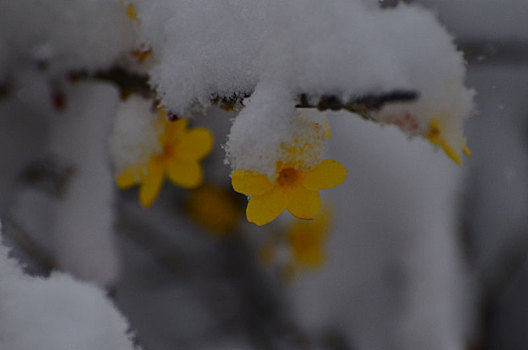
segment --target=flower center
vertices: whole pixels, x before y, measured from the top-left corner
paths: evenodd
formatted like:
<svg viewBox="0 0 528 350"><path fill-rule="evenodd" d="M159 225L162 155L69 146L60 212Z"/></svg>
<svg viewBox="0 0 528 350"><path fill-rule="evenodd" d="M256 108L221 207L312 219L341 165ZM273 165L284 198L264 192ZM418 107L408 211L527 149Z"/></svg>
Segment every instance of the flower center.
<svg viewBox="0 0 528 350"><path fill-rule="evenodd" d="M427 135L427 138L434 144L435 144L439 143L440 139L440 130L434 127L432 127L429 131Z"/></svg>
<svg viewBox="0 0 528 350"><path fill-rule="evenodd" d="M168 157L170 158L175 152L174 146L172 144L168 143L163 145L163 154Z"/></svg>
<svg viewBox="0 0 528 350"><path fill-rule="evenodd" d="M291 168L286 168L281 170L277 179L277 183L281 186L290 186L294 184L297 181L298 177L298 173L295 169Z"/></svg>
<svg viewBox="0 0 528 350"><path fill-rule="evenodd" d="M156 160L163 162L165 162L171 159L176 153L176 146L170 143L167 143L163 145L163 148L161 153L155 156L154 156Z"/></svg>
<svg viewBox="0 0 528 350"><path fill-rule="evenodd" d="M431 143L436 144L440 144L442 140L441 137L441 132L439 123L437 119L433 118L430 123L429 129L426 135L426 137Z"/></svg>

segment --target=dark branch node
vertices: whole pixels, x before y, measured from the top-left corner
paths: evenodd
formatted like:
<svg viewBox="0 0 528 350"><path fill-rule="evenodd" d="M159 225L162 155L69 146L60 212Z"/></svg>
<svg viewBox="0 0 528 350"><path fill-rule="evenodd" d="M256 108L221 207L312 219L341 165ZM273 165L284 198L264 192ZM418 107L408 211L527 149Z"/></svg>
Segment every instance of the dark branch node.
<svg viewBox="0 0 528 350"><path fill-rule="evenodd" d="M367 94L360 96L352 97L345 103L338 97L334 95L322 95L316 103L310 102L310 98L305 94L301 94L299 97L299 102L296 106L296 108L316 108L321 111L329 110L336 111L343 109L356 113L365 118L370 120L369 112L381 109L385 104L392 103L402 103L416 101L419 97L418 92L409 90L395 90L390 92L379 94Z"/></svg>
<svg viewBox="0 0 528 350"><path fill-rule="evenodd" d="M9 84L7 83L0 82L0 99L1 99L5 98L9 96L10 89L9 88Z"/></svg>
<svg viewBox="0 0 528 350"><path fill-rule="evenodd" d="M243 100L251 96L251 93L233 93L232 95L226 96L219 96L214 93L211 97L211 103L212 103L222 109L228 111L236 111L244 107Z"/></svg>
<svg viewBox="0 0 528 350"><path fill-rule="evenodd" d="M51 157L49 158L34 162L24 169L21 175L22 181L33 186L41 189L45 192L50 194L57 198L61 198L66 192L68 184L75 171L74 165L62 163L56 159Z"/></svg>
<svg viewBox="0 0 528 350"><path fill-rule="evenodd" d="M115 66L107 70L98 71L92 74L85 71L74 71L69 74L69 78L71 82L75 82L81 80L95 79L114 83L119 87L122 99L126 99L130 94L135 93L148 97L153 97L155 93L148 83L149 77L145 74L134 73L120 66Z"/></svg>

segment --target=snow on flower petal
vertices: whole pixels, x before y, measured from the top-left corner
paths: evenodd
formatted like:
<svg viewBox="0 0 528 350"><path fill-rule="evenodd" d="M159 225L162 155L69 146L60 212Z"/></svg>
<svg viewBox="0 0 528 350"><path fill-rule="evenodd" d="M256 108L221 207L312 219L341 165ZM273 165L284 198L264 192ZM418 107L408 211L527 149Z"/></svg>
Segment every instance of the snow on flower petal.
<svg viewBox="0 0 528 350"><path fill-rule="evenodd" d="M188 121L185 117L172 122L167 119L165 111L159 109L157 118L146 124L140 124L146 129L144 135L148 136L150 141L137 140L137 143L145 149L141 152L135 151L134 154L141 155L136 163L130 164L115 178L119 188L127 188L136 184L140 185L139 197L141 205L145 207L151 206L157 197L162 187L165 176L172 182L184 188L195 188L203 182L203 171L199 161L211 152L213 145L213 137L211 132L204 128L198 128L188 129ZM120 139L114 142L119 145L123 144L119 153L123 153L134 148L130 139L124 141ZM152 137L153 132L157 137ZM149 115L144 117L148 119Z"/></svg>
<svg viewBox="0 0 528 350"><path fill-rule="evenodd" d="M250 196L246 212L248 221L261 225L271 222L287 209L293 216L302 219L313 219L320 210L321 200L318 190L332 188L343 182L347 172L339 162L329 160L321 161L324 139L330 135L325 115L317 111L293 111L285 105L279 112L282 119L286 121L287 126L278 133L267 136L255 132L245 133L246 127L245 123L259 113L267 112L270 106L256 105L251 100L247 106L251 113L237 117L230 136L230 144L228 144L228 158L234 170L232 174L232 185L235 191ZM270 123L274 125L282 122L273 115L258 130L269 129ZM277 91L270 87L265 87L257 93L276 95ZM234 137L244 142L233 144ZM254 142L258 138L259 147L254 147Z"/></svg>

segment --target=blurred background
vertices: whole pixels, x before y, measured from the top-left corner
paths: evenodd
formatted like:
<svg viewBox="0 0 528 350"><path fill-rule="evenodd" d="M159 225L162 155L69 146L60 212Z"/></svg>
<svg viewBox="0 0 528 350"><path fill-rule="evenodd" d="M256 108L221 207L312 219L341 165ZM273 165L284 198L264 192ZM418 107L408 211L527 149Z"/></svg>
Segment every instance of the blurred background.
<svg viewBox="0 0 528 350"><path fill-rule="evenodd" d="M1 189L5 195L0 204L6 238L31 274L47 276L55 268L101 284L129 321L138 343L146 350L193 349L323 349L334 350L391 349L525 349L528 342L528 132L528 7L524 0L404 1L433 9L467 59L467 85L476 91L476 112L466 125L467 142L473 153L460 168L423 140L410 140L396 128L376 126L350 114L336 112L328 116L333 136L325 158L340 160L349 171L345 184L324 194L324 211L313 223L301 222L284 213L277 221L260 228L245 221L245 197L232 192L223 149L234 112L213 108L195 122L215 132L214 153L204 161L205 185L195 190L183 190L166 183L155 205L146 211L138 203L136 190L100 189L113 194L116 215L113 237L48 237L58 222L50 222L50 211L67 209L68 201L62 194L74 167L46 157L45 146L54 137L57 150L76 135L64 134L45 135L46 122L32 116L44 112L20 105L0 104L0 115L20 113L19 121L0 120ZM86 103L89 107L81 111L66 108L65 113L81 120L89 114L105 118L106 96L118 93L111 86L88 102L85 97L100 92L93 82L64 97L59 91L52 99L55 109ZM396 7L398 0L368 1L371 6ZM111 219L94 212L88 225ZM72 215L59 225L72 228L77 222ZM104 147L106 141L96 139L93 147ZM96 132L80 127L79 132Z"/></svg>

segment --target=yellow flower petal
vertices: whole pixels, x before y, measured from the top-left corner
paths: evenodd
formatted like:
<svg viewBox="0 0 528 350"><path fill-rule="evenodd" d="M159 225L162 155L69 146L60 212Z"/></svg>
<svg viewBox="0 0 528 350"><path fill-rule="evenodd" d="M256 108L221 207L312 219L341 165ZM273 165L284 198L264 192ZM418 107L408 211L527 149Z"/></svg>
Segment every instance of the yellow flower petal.
<svg viewBox="0 0 528 350"><path fill-rule="evenodd" d="M260 195L265 193L269 191L273 186L269 179L266 175L257 173L253 171L240 169L236 171L232 174L232 185L235 191L241 193L248 195Z"/></svg>
<svg viewBox="0 0 528 350"><path fill-rule="evenodd" d="M309 267L314 268L321 265L325 257L324 250L324 245L326 236L329 230L330 213L329 208L326 206L321 209L319 214L311 221L306 221L296 220L286 234L287 241L292 251L296 267Z"/></svg>
<svg viewBox="0 0 528 350"><path fill-rule="evenodd" d="M315 268L321 266L324 259L324 254L321 248L313 248L308 250L301 252L294 251L294 255L297 265L310 267Z"/></svg>
<svg viewBox="0 0 528 350"><path fill-rule="evenodd" d="M429 128L425 136L432 144L438 145L440 142L441 138L440 133L441 135L441 130L440 123L438 118L435 117L430 120Z"/></svg>
<svg viewBox="0 0 528 350"><path fill-rule="evenodd" d="M192 219L218 236L223 236L234 232L237 224L241 218L242 211L238 201L237 195L233 191L206 184L191 192L187 203L187 207L189 215Z"/></svg>
<svg viewBox="0 0 528 350"><path fill-rule="evenodd" d="M170 160L167 165L167 170L169 179L174 183L182 187L187 188L196 188L202 183L203 179L203 172L201 167L197 160L188 160L175 158Z"/></svg>
<svg viewBox="0 0 528 350"><path fill-rule="evenodd" d="M180 140L185 134L187 128L188 122L188 118L183 118L173 121L166 121L165 130L165 139L167 142Z"/></svg>
<svg viewBox="0 0 528 350"><path fill-rule="evenodd" d="M318 166L304 173L302 185L308 189L313 190L329 189L339 185L346 179L347 171L339 162L332 160L323 160Z"/></svg>
<svg viewBox="0 0 528 350"><path fill-rule="evenodd" d="M446 155L459 165L462 165L462 160L460 155L456 152L451 147L448 143L443 140L441 140L440 143L440 145Z"/></svg>
<svg viewBox="0 0 528 350"><path fill-rule="evenodd" d="M211 152L213 145L213 137L212 132L205 128L192 128L189 132L182 136L182 138L178 146L178 155L182 157L197 159L202 159Z"/></svg>
<svg viewBox="0 0 528 350"><path fill-rule="evenodd" d="M136 169L134 167L130 167L120 174L115 180L117 184L120 189L124 189L132 187L138 184L139 182L139 178L137 175Z"/></svg>
<svg viewBox="0 0 528 350"><path fill-rule="evenodd" d="M247 220L260 226L272 221L280 215L286 209L287 199L285 193L281 190L277 188L264 194L252 196L249 201L246 212Z"/></svg>
<svg viewBox="0 0 528 350"><path fill-rule="evenodd" d="M133 20L137 20L137 13L135 8L133 4L128 4L126 7L126 13L129 18Z"/></svg>
<svg viewBox="0 0 528 350"><path fill-rule="evenodd" d="M320 209L321 205L321 199L319 194L317 191L309 190L301 186L297 186L288 191L288 200L287 208L290 213L296 217L300 219L313 219L318 213Z"/></svg>
<svg viewBox="0 0 528 350"><path fill-rule="evenodd" d="M141 185L139 193L139 199L142 206L146 208L150 207L153 203L157 197L161 189L163 181L163 166L161 162L157 161L151 161L148 165L147 172L141 180Z"/></svg>

